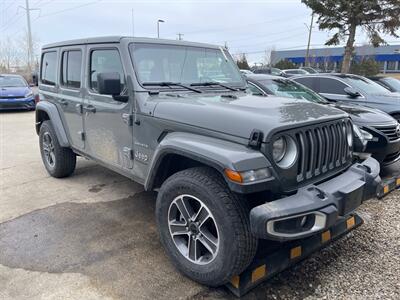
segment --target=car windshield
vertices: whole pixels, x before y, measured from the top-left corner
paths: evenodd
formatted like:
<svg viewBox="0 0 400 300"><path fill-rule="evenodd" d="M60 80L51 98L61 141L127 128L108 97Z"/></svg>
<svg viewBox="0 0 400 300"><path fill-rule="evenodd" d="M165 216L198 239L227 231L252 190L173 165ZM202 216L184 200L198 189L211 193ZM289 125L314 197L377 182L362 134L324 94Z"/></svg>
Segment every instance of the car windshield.
<svg viewBox="0 0 400 300"><path fill-rule="evenodd" d="M347 76L343 79L354 88L358 89L362 92L369 94L379 94L383 93L386 94L391 92L379 84L373 81L366 78L360 77Z"/></svg>
<svg viewBox="0 0 400 300"><path fill-rule="evenodd" d="M270 92L277 96L293 98L299 99L303 99L317 103L328 103L323 98L313 91L307 88L302 85L297 83L290 80L280 79L267 79L259 81L263 86L267 88Z"/></svg>
<svg viewBox="0 0 400 300"><path fill-rule="evenodd" d="M0 87L26 87L27 85L24 79L17 77L0 76Z"/></svg>
<svg viewBox="0 0 400 300"><path fill-rule="evenodd" d="M389 85L389 86L393 88L395 91L400 92L400 80L394 78L388 77L381 80L385 82Z"/></svg>
<svg viewBox="0 0 400 300"><path fill-rule="evenodd" d="M177 45L167 45L155 44L137 43L130 46L131 55L134 62L135 70L140 83L146 83L147 86L152 83L169 82L181 83L186 85L212 82L224 84L228 86L232 86L244 88L245 82L229 53L218 49L196 47Z"/></svg>

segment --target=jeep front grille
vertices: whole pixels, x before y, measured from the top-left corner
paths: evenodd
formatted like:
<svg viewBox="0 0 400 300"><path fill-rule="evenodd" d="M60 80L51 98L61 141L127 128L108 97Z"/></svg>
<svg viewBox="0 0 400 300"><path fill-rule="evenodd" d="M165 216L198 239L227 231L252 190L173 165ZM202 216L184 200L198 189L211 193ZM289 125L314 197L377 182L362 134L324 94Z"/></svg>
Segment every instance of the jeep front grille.
<svg viewBox="0 0 400 300"><path fill-rule="evenodd" d="M320 126L297 131L295 135L298 146L299 154L297 168L297 183L326 173L331 170L340 168L348 164L352 157L351 149L347 137L349 130L352 135L352 126L350 121L339 120L341 121L338 121L320 125Z"/></svg>
<svg viewBox="0 0 400 300"><path fill-rule="evenodd" d="M395 141L400 139L400 137L397 132L398 126L396 123L395 125L387 126L374 126L374 128L378 130L384 134L389 140L390 141Z"/></svg>

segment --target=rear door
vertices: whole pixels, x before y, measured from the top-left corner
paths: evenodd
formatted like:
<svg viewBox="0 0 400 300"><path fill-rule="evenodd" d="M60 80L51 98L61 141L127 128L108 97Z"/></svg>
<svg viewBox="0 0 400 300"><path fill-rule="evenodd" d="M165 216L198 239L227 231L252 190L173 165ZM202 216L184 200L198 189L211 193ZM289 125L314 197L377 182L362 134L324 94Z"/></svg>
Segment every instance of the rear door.
<svg viewBox="0 0 400 300"><path fill-rule="evenodd" d="M99 94L97 88L97 77L98 73L117 72L120 74L122 90L122 95L127 95L126 82L126 72L122 63L119 44L112 45L106 44L104 45L94 45L88 46L86 51L87 61L86 65L87 69L86 82L87 91L85 95L84 104L84 117L86 152L91 156L116 168L131 172L133 165L133 129L130 122L132 114L133 106L129 100L127 103L116 101L112 96Z"/></svg>
<svg viewBox="0 0 400 300"><path fill-rule="evenodd" d="M82 87L84 68L84 56L85 46L73 46L75 47L61 49L60 69L60 87L58 97L58 103L60 108L63 112L62 114L65 128L69 136L72 147L79 149L84 149L85 146L83 128L83 85Z"/></svg>

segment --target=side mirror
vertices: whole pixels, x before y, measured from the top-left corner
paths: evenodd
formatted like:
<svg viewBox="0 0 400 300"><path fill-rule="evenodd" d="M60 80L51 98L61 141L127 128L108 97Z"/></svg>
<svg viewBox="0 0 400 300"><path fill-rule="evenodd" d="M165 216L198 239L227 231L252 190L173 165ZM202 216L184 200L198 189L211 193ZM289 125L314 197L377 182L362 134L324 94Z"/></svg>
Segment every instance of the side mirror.
<svg viewBox="0 0 400 300"><path fill-rule="evenodd" d="M344 90L350 97L355 98L360 97L361 95L358 91L350 87L346 87Z"/></svg>
<svg viewBox="0 0 400 300"><path fill-rule="evenodd" d="M122 92L121 87L121 83L120 74L116 72L112 72L108 73L101 73L97 74L97 78L98 90L99 94L116 96L121 94L120 93Z"/></svg>

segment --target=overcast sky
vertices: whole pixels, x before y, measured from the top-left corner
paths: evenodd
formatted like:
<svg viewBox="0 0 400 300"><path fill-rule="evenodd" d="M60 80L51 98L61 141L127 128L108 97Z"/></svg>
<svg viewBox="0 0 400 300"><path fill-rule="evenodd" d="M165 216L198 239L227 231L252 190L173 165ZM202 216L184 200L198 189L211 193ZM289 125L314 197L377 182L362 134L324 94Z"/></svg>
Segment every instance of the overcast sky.
<svg viewBox="0 0 400 300"><path fill-rule="evenodd" d="M306 48L308 31L305 24L309 25L311 11L299 0L218 0L214 1L208 0L194 1L184 0L166 1L107 0L29 0L30 9L40 9L31 11L32 29L35 38L43 44L69 39L106 35L132 35L132 8L134 12L134 36L156 37L156 25L158 18L166 21L160 25L160 34L162 38L177 39L177 33L183 33L183 40L222 44L226 42L232 54L247 53L250 62L262 62L266 52L273 47L277 49ZM0 0L0 36L3 41L8 36L15 38L20 38L26 30L26 18L25 11L18 6L25 6L25 0ZM319 31L315 24L311 44L315 47L321 47L332 33ZM366 43L366 37L360 30L357 39L357 43ZM388 37L388 41L395 41L394 37Z"/></svg>

